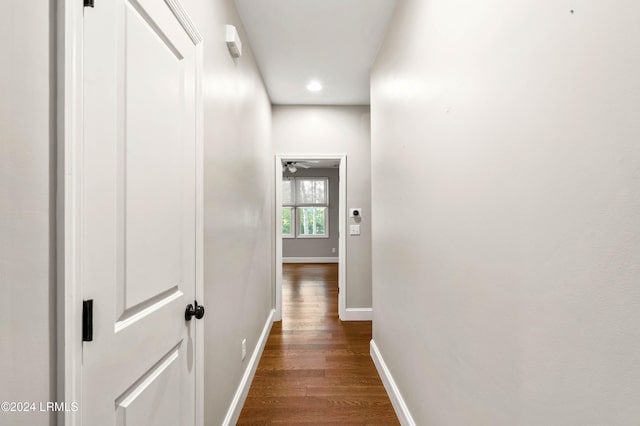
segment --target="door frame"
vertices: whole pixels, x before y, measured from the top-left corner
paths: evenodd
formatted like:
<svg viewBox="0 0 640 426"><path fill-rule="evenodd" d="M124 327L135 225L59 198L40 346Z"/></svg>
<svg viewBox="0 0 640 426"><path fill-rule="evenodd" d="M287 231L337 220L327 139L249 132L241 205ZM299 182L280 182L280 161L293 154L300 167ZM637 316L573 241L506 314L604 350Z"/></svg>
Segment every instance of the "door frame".
<svg viewBox="0 0 640 426"><path fill-rule="evenodd" d="M276 154L274 166L275 186L275 212L274 216L275 238L275 263L274 267L275 275L275 312L274 321L282 321L282 283L283 279L282 268L283 253L282 234L282 162L298 160L339 160L339 222L338 285L339 289L338 308L339 320L346 321L346 295L347 291L346 256L346 241L347 231L346 226L347 222L346 213L347 163L347 154L324 155L302 154L295 155L291 154Z"/></svg>
<svg viewBox="0 0 640 426"><path fill-rule="evenodd" d="M83 63L84 5L80 0L61 0L57 2L56 19L57 29L56 40L57 141L56 178L56 277L57 282L56 385L57 402L64 402L68 408L77 403L78 412L58 412L57 423L61 426L82 426L82 272L81 263L83 252L81 235L83 218L81 191L83 186L82 153L84 144L83 133ZM196 50L196 223L196 298L204 303L203 276L203 90L203 39L191 18L176 0L165 0L167 4L194 43ZM204 357L204 323L199 322L195 328L195 417L197 426L204 425Z"/></svg>

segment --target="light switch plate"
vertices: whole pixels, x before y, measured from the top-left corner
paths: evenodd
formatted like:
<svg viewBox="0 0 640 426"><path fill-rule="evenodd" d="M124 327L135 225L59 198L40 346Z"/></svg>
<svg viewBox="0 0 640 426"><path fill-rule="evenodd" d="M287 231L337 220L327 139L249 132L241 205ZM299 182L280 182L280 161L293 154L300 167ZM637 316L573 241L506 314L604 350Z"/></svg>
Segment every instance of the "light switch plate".
<svg viewBox="0 0 640 426"><path fill-rule="evenodd" d="M350 225L350 235L360 235L360 225L352 225L354 224Z"/></svg>

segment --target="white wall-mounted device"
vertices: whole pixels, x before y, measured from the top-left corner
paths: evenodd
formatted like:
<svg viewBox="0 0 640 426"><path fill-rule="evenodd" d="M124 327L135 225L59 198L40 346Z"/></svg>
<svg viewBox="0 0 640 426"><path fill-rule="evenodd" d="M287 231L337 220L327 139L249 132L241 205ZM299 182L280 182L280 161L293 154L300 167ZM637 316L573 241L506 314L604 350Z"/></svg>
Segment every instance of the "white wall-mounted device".
<svg viewBox="0 0 640 426"><path fill-rule="evenodd" d="M362 209L360 208L351 208L350 211L350 217L353 218L361 218L362 216Z"/></svg>
<svg viewBox="0 0 640 426"><path fill-rule="evenodd" d="M237 58L242 57L242 44L239 36L235 26L231 25L226 25L226 35L225 39L226 39L227 46L232 57Z"/></svg>

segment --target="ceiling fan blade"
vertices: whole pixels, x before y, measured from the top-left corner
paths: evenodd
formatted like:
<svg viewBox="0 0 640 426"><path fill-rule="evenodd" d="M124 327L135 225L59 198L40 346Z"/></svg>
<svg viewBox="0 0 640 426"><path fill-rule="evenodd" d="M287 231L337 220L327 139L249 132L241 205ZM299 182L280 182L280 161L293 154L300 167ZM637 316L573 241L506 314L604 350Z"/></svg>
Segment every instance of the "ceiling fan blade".
<svg viewBox="0 0 640 426"><path fill-rule="evenodd" d="M298 162L300 163L295 163L295 166L298 167L306 169L310 168L311 166L305 163Z"/></svg>

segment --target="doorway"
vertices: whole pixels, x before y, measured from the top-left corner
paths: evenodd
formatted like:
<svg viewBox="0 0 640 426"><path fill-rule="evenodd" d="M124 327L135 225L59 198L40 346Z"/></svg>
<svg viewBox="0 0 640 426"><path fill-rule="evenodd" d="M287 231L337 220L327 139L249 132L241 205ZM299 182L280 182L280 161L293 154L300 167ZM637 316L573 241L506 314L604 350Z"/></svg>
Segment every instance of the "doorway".
<svg viewBox="0 0 640 426"><path fill-rule="evenodd" d="M319 218L308 216L317 210L317 206L310 212L304 210L311 206L328 204L321 201L315 200L311 203L301 203L301 208L287 201L291 191L296 191L296 184L294 179L286 195L283 189L283 168L288 170L288 178L295 174L299 168L309 170L327 164L335 165L338 172L337 246L338 280L338 314L340 319L344 321L346 302L346 210L346 174L347 166L346 155L342 154L330 155L293 155L281 154L275 156L274 172L275 176L275 278L275 321L282 321L282 302L283 262L285 258L283 250L283 239L287 236L298 236L302 234L304 238L324 238L315 234L330 226L329 221L319 212ZM283 210L288 217L288 223L283 226ZM326 220L326 227L318 226L322 219ZM292 261L304 261L306 257L302 256ZM289 204L288 208L283 209L283 204ZM316 183L305 183L310 186ZM311 173L303 173L309 177ZM301 221L302 216L306 219Z"/></svg>

